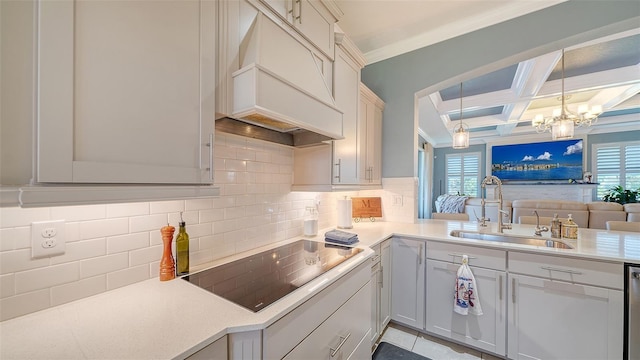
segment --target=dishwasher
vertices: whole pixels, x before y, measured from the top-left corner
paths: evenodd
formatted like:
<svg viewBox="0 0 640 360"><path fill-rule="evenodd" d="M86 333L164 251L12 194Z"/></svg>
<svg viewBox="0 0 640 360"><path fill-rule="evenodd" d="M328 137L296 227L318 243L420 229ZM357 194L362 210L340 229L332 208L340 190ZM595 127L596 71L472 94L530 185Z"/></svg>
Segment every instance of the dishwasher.
<svg viewBox="0 0 640 360"><path fill-rule="evenodd" d="M625 315L625 331L624 358L630 360L640 359L640 264L625 264Z"/></svg>

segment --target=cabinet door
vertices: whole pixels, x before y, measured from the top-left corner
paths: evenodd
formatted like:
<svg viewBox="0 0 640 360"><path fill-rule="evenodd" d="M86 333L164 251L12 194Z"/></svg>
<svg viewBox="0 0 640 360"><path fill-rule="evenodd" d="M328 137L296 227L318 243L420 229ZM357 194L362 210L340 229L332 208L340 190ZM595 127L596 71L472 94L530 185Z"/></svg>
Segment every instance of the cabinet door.
<svg viewBox="0 0 640 360"><path fill-rule="evenodd" d="M213 181L211 171L213 140L215 69L215 3L210 1L83 1L61 0L40 2L39 31L37 149L37 181L56 183L209 183Z"/></svg>
<svg viewBox="0 0 640 360"><path fill-rule="evenodd" d="M343 113L343 133L344 139L333 141L333 147L334 171L333 180L333 184L358 184L358 107L360 76L360 67L339 47L337 47L333 73L334 95L336 105Z"/></svg>
<svg viewBox="0 0 640 360"><path fill-rule="evenodd" d="M400 323L420 329L424 328L425 272L425 245L424 241L411 240L402 238L393 238L391 254L392 258L392 279L391 283L392 287L392 299L391 303L392 309L391 319Z"/></svg>
<svg viewBox="0 0 640 360"><path fill-rule="evenodd" d="M559 281L552 281L544 279L510 274L509 283L511 287L508 328L508 357L515 359L621 359L623 346L623 291L614 290Z"/></svg>
<svg viewBox="0 0 640 360"><path fill-rule="evenodd" d="M372 104L372 114L368 114L366 126L367 130L366 166L369 172L368 177L370 183L377 184L381 184L381 155L382 133L382 109Z"/></svg>
<svg viewBox="0 0 640 360"><path fill-rule="evenodd" d="M373 345L379 336L381 331L379 324L380 304L380 262L378 262L372 266L372 271L370 283L371 289L371 305L372 303L371 312L371 345Z"/></svg>
<svg viewBox="0 0 640 360"><path fill-rule="evenodd" d="M195 353L187 358L189 360L194 360L217 359L228 359L228 353L227 336L224 336Z"/></svg>
<svg viewBox="0 0 640 360"><path fill-rule="evenodd" d="M333 57L335 40L334 35L334 28L335 20L329 12L319 0L295 0L293 3L293 24L306 38L314 44L324 53L331 58Z"/></svg>
<svg viewBox="0 0 640 360"><path fill-rule="evenodd" d="M427 291L426 296L426 331L434 333L500 355L506 355L506 272L471 267L477 284L477 289L484 315L461 315L453 311L453 305L455 281L459 264L428 259L427 263L426 278Z"/></svg>
<svg viewBox="0 0 640 360"><path fill-rule="evenodd" d="M391 241L388 240L381 244L381 273L379 310L380 332L382 332L391 319L391 290L392 286L391 281Z"/></svg>
<svg viewBox="0 0 640 360"><path fill-rule="evenodd" d="M291 13L288 11L291 11L293 4L293 0L260 0L264 3L272 10L279 15L290 22L291 22Z"/></svg>

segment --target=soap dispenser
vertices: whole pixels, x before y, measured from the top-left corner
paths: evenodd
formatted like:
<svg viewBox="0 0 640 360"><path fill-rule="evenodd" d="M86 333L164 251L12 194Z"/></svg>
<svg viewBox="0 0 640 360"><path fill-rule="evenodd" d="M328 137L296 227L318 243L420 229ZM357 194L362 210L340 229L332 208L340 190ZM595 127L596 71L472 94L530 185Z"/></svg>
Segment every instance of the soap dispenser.
<svg viewBox="0 0 640 360"><path fill-rule="evenodd" d="M189 236L186 231L186 224L182 217L182 212L180 213L181 219L179 225L179 230L178 234L176 238L176 252L177 256L176 263L176 273L178 276L185 275L189 273Z"/></svg>
<svg viewBox="0 0 640 360"><path fill-rule="evenodd" d="M578 225L574 222L572 218L572 214L568 214L568 218L567 222L562 225L563 231L563 237L569 239L577 239L578 235Z"/></svg>
<svg viewBox="0 0 640 360"><path fill-rule="evenodd" d="M559 218L558 219L558 214L556 213L553 218L551 222L551 238L558 238L558 239L562 237L562 224Z"/></svg>

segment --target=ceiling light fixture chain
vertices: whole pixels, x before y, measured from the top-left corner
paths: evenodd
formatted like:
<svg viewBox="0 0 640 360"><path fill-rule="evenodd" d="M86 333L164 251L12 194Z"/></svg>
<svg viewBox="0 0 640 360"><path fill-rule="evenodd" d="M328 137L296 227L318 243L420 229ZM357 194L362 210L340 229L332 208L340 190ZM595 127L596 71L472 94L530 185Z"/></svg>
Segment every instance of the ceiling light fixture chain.
<svg viewBox="0 0 640 360"><path fill-rule="evenodd" d="M461 81L460 86L460 101L459 124L454 127L453 132L453 143L452 147L455 149L464 149L469 147L469 126L463 123L463 109L462 105L463 91L463 84Z"/></svg>
<svg viewBox="0 0 640 360"><path fill-rule="evenodd" d="M597 121L598 117L602 112L602 107L598 105L593 106L590 111L587 105L580 105L577 113L572 112L567 109L565 101L569 96L565 95L565 50L562 48L561 69L561 109L555 109L551 117L545 117L541 114L536 115L532 121L532 125L538 133L542 133L546 131L550 131L552 135L552 140L569 139L574 137L574 126L580 126L589 127Z"/></svg>

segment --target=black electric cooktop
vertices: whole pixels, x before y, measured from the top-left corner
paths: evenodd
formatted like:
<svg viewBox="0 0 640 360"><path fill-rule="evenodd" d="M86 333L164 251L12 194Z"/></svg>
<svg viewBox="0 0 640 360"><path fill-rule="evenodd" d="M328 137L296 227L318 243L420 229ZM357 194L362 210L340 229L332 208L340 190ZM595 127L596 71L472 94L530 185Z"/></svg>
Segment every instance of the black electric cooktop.
<svg viewBox="0 0 640 360"><path fill-rule="evenodd" d="M295 242L189 275L182 279L244 307L252 311L257 312L362 251L362 249L348 247L307 240L300 240Z"/></svg>

